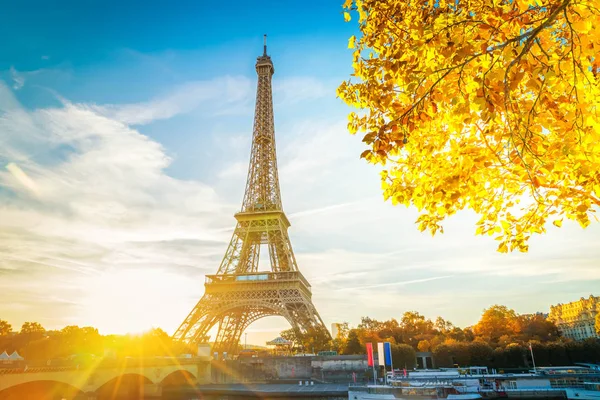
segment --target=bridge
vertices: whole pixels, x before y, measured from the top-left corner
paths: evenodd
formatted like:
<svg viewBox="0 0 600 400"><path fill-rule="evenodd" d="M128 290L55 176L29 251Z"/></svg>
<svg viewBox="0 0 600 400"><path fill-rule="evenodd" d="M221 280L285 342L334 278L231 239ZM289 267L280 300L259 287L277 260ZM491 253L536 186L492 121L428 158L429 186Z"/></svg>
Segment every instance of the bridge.
<svg viewBox="0 0 600 400"><path fill-rule="evenodd" d="M163 358L110 360L102 359L84 366L54 367L41 367L0 368L0 400L30 399L74 399L99 400L107 398L150 398L154 396L160 397L163 386L196 385L210 382L210 357L178 358Z"/></svg>

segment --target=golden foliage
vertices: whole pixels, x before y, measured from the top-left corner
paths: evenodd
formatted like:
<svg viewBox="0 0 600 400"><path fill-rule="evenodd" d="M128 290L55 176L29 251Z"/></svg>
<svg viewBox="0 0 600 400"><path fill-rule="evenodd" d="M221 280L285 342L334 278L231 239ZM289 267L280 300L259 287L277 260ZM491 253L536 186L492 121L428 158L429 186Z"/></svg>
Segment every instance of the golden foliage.
<svg viewBox="0 0 600 400"><path fill-rule="evenodd" d="M390 166L382 174L384 197L393 203L416 207L420 212L418 227L433 234L442 230L441 221L460 210L471 208L481 217L477 224L476 235L496 235L499 251L528 250L527 241L533 233L544 233L548 221L560 227L565 216L586 228L600 203L600 123L599 115L600 29L600 7L595 0L348 0L345 4L345 19L350 20L357 14L361 36L349 38L349 47L354 49L353 65L355 81L342 82L337 94L348 104L362 111L350 113L348 126L351 133L362 132L368 148L361 156L370 162Z"/></svg>

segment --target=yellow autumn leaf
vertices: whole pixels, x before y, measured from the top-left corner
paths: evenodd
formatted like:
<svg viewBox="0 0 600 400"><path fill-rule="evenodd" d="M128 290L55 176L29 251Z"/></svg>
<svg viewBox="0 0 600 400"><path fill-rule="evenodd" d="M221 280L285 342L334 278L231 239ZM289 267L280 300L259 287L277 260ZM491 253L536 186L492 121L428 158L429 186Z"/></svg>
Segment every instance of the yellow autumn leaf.
<svg viewBox="0 0 600 400"><path fill-rule="evenodd" d="M356 39L355 36L351 36L348 41L348 47L349 49L353 49L355 46L354 47L355 39Z"/></svg>
<svg viewBox="0 0 600 400"><path fill-rule="evenodd" d="M562 227L562 218L561 220L557 220L553 221L553 225L557 226L558 227Z"/></svg>
<svg viewBox="0 0 600 400"><path fill-rule="evenodd" d="M345 22L347 22L351 21L351 17L349 13L347 12L345 12L343 13Z"/></svg>
<svg viewBox="0 0 600 400"><path fill-rule="evenodd" d="M506 244L506 243L503 242L498 246L497 251L501 253L506 253L508 252L508 248Z"/></svg>
<svg viewBox="0 0 600 400"><path fill-rule="evenodd" d="M416 208L421 216L432 214L436 219L419 220L418 228L436 233L445 217L469 208L478 215L476 235L486 233L500 242L498 252L527 251L530 235L546 233L545 226L564 214L586 228L600 206L600 115L600 62L596 56L600 48L600 30L594 28L600 13L593 0L566 1L562 0L514 0L489 7L489 2L469 2L469 13L440 1L435 11L427 12L404 0L357 0L349 3L359 15L357 28L361 32L347 42L352 52L352 79L339 86L339 97L350 106L361 109L361 116L349 124L350 131L378 137L364 142L367 162L386 165L385 198Z"/></svg>

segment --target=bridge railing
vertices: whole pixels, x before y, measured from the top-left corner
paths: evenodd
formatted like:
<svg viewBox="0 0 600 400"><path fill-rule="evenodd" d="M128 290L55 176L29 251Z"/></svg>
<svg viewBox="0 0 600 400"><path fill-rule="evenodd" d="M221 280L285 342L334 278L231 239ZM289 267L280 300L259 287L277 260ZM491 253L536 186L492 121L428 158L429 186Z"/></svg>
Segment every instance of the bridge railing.
<svg viewBox="0 0 600 400"><path fill-rule="evenodd" d="M193 365L206 360L199 358L124 358L120 359L107 359L82 363L78 363L74 362L70 365L53 366L40 362L30 364L26 362L18 366L10 367L0 368L0 375L28 373L55 372L78 370L86 370L92 367L95 369L110 368L128 368L151 367L156 367L178 365Z"/></svg>

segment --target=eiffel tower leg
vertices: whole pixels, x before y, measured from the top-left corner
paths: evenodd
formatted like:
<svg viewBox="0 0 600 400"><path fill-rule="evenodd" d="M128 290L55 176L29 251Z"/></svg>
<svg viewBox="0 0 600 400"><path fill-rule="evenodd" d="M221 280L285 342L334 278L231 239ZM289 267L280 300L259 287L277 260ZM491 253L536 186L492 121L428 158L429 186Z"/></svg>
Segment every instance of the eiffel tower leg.
<svg viewBox="0 0 600 400"><path fill-rule="evenodd" d="M173 336L174 339L181 340L191 343L199 343L209 341L208 332L212 326L216 323L216 316L212 312L218 300L209 294L205 294L196 305L192 311L187 317L177 330Z"/></svg>
<svg viewBox="0 0 600 400"><path fill-rule="evenodd" d="M221 352L226 351L230 354L237 353L239 341L245 325L246 315L237 311L224 317L220 320L219 327L214 346L215 351Z"/></svg>
<svg viewBox="0 0 600 400"><path fill-rule="evenodd" d="M258 268L258 264L260 248L260 243L253 239L247 222L243 223L238 223L235 229L224 257L218 270L218 274L223 274L256 272Z"/></svg>

